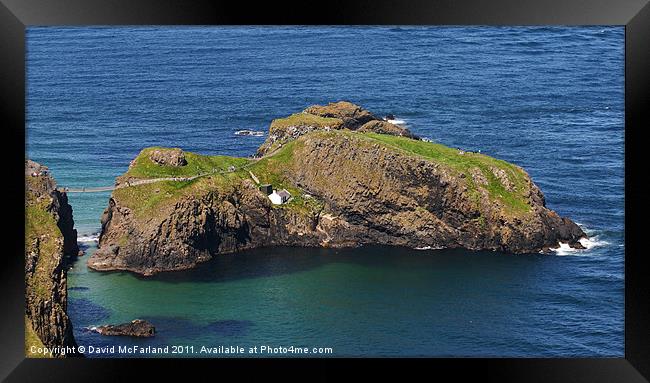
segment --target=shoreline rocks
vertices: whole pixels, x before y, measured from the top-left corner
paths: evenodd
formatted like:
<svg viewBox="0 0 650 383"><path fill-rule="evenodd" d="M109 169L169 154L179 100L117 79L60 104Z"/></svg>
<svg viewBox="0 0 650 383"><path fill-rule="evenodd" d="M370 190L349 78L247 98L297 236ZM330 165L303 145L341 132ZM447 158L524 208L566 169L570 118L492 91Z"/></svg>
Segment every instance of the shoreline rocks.
<svg viewBox="0 0 650 383"><path fill-rule="evenodd" d="M156 331L154 326L150 323L144 320L136 319L130 322L116 325L104 325L93 328L91 330L105 336L120 336L143 337L153 337Z"/></svg>

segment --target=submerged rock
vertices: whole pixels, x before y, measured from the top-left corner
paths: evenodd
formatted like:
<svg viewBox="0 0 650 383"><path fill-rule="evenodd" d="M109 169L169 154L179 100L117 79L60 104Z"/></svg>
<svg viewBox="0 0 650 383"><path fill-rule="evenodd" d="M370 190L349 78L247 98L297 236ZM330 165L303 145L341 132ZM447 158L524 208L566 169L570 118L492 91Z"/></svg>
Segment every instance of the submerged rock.
<svg viewBox="0 0 650 383"><path fill-rule="evenodd" d="M144 320L136 319L128 323L113 325L104 325L94 328L94 331L102 335L109 336L121 336L144 337L153 337L155 334L155 327L150 323Z"/></svg>

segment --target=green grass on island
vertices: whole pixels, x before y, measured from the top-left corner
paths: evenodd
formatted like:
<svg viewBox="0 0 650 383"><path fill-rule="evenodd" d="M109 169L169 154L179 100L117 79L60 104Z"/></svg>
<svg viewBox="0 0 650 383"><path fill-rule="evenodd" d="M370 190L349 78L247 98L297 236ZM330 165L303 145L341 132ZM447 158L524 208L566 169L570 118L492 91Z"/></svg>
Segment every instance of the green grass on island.
<svg viewBox="0 0 650 383"><path fill-rule="evenodd" d="M142 178L188 177L203 174L223 171L227 171L230 166L238 168L250 163L250 159L218 155L212 156L207 156L189 152L184 152L185 158L188 163L184 166L162 166L154 162L149 158L149 154L155 150L164 150L167 148L155 147L151 147L142 150L135 160L133 166L123 175L127 177Z"/></svg>
<svg viewBox="0 0 650 383"><path fill-rule="evenodd" d="M304 113L299 113L293 114L285 118L274 119L271 124L270 128L270 132L273 133L275 129L282 129L293 126L312 126L318 128L323 128L328 127L335 128L342 124L342 119L336 118L322 117L302 112Z"/></svg>
<svg viewBox="0 0 650 383"><path fill-rule="evenodd" d="M293 161L294 152L304 144L300 141L293 140L287 143L282 148L271 155L260 159L250 167L250 171L259 179L261 184L271 184L276 190L286 189L292 196L291 200L287 203L282 205L272 205L276 208L281 208L290 209L309 215L319 212L323 209L324 204L316 198L305 198L305 191L292 184L284 174L283 169L287 168Z"/></svg>
<svg viewBox="0 0 650 383"><path fill-rule="evenodd" d="M471 169L478 168L489 182L484 186L491 198L501 200L505 207L513 213L524 213L531 210L526 197L528 192L527 175L522 169L508 162L481 154L469 152L459 153L459 149L454 149L441 144L409 139L404 137L372 133L364 133L363 135L380 143L440 164L445 165L454 170L465 175L470 193L475 191L478 186L472 176ZM512 191L508 191L498 178L492 173L492 168L504 170L513 187Z"/></svg>
<svg viewBox="0 0 650 383"><path fill-rule="evenodd" d="M304 191L289 183L282 172L284 166L291 161L294 146L296 142L292 141L272 156L257 160L225 156L208 156L184 151L187 164L179 167L159 165L150 160L149 155L153 150L166 148L153 147L144 149L135 160L132 166L122 177L130 177L141 179L202 176L189 180L168 180L116 189L113 193L120 203L131 208L137 218L149 218L163 213L162 205L190 196L200 196L212 191L228 192L245 179L252 179L249 171L253 173L262 184L272 184L275 189L287 189L293 197L288 203L281 205L273 205L273 208L292 209L305 214L311 214L315 211L320 211L322 204L314 198L303 198ZM234 166L234 171L230 171L230 166Z"/></svg>
<svg viewBox="0 0 650 383"><path fill-rule="evenodd" d="M125 176L143 178L189 177L208 173L212 174L185 181L164 181L114 190L114 195L125 205L133 209L137 216L144 217L158 212L162 202L172 201L180 197L193 195L198 196L213 190L226 190L238 184L244 179L251 179L250 171L263 184L272 184L274 189L287 189L293 197L289 203L281 205L274 205L274 208L294 209L309 215L323 208L323 203L314 198L304 198L305 191L292 184L283 172L294 162L294 154L303 144L301 138L288 142L271 154L260 159L253 159L224 156L207 156L185 151L187 165L179 167L161 166L150 160L148 155L152 150L165 148L148 148L143 150ZM308 133L307 135L333 136L342 135L369 143L377 143L394 150L446 166L457 174L464 174L469 194L478 201L480 195L478 191L479 186L485 188L492 199L499 200L508 212L515 215L525 214L530 211L526 196L528 189L526 173L520 168L510 163L481 154L467 152L460 154L458 150L440 144L383 134L352 132L348 130L332 130ZM508 190L493 173L492 168L503 169L513 187L512 192ZM479 169L487 181L487 185L479 185L472 176L472 169ZM300 113L298 117L322 120L336 120ZM291 115L283 123L288 123L297 115ZM227 171L232 165L235 171Z"/></svg>

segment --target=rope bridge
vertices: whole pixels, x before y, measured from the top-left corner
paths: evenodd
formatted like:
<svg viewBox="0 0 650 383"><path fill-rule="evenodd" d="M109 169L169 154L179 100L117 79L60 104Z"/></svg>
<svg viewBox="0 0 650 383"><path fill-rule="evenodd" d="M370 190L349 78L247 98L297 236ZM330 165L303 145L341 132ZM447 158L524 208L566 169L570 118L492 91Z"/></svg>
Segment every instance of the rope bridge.
<svg viewBox="0 0 650 383"><path fill-rule="evenodd" d="M68 193L91 193L106 192L127 187L135 186L152 183L166 181L190 181L200 177L217 174L221 174L230 173L250 166L250 163L240 167L200 174L187 177L171 177L126 181L119 185L96 187L91 187L73 188L57 186L55 190Z"/></svg>

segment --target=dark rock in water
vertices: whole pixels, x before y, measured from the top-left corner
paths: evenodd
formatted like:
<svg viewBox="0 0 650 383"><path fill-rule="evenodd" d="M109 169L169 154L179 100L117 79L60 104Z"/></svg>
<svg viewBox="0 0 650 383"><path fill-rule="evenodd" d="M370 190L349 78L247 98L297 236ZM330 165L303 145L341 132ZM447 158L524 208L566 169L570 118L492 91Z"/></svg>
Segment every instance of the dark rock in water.
<svg viewBox="0 0 650 383"><path fill-rule="evenodd" d="M395 115L391 114L387 114L385 117L385 119L386 121L391 120L395 120Z"/></svg>
<svg viewBox="0 0 650 383"><path fill-rule="evenodd" d="M184 166L188 163L185 158L184 153L181 149L177 148L173 148L171 149L156 149L150 152L149 158L154 162L160 165L175 166L173 167Z"/></svg>
<svg viewBox="0 0 650 383"><path fill-rule="evenodd" d="M99 334L107 336L122 336L145 337L151 337L155 335L155 327L150 323L144 320L136 319L131 322L117 325L107 325L99 326L94 330Z"/></svg>
<svg viewBox="0 0 650 383"><path fill-rule="evenodd" d="M582 243L578 241L571 243L570 245L572 248L581 250L586 249L586 247L582 245Z"/></svg>

